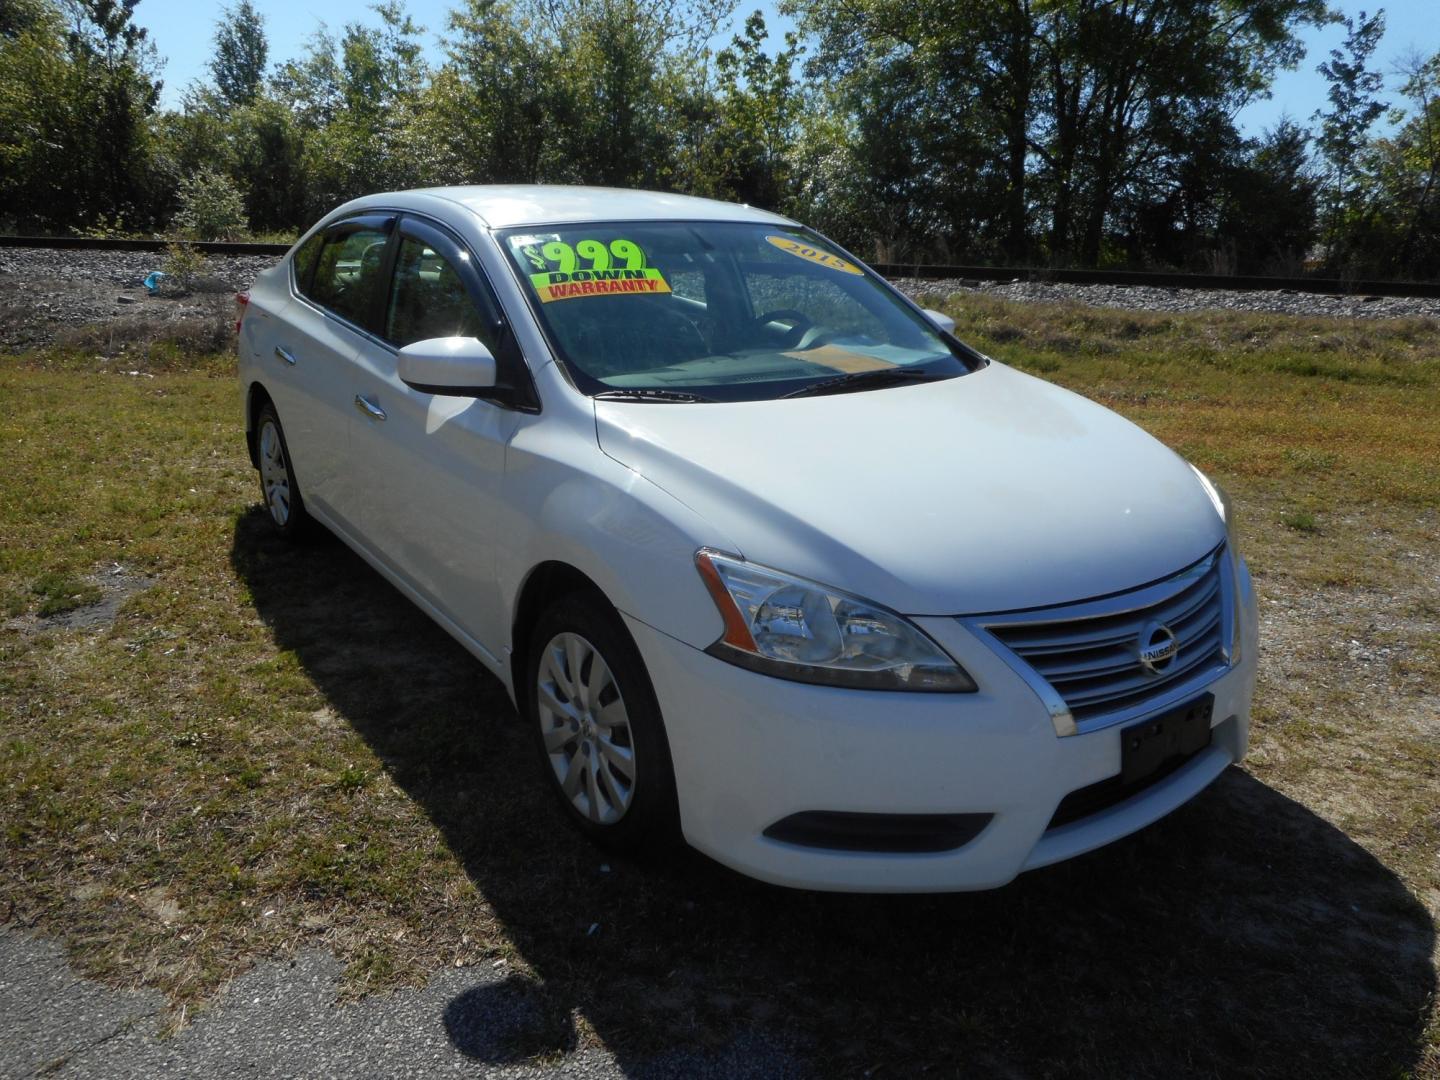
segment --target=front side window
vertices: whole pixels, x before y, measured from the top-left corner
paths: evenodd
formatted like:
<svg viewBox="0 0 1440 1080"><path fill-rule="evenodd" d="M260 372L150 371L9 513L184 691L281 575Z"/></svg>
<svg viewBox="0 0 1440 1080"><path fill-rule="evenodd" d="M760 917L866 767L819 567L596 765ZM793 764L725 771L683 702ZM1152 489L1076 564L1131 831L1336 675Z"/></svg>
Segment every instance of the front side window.
<svg viewBox="0 0 1440 1080"><path fill-rule="evenodd" d="M336 227L324 234L324 243L320 249L307 295L310 299L356 325L368 328L378 287L381 280L389 228L380 223L359 225L348 223Z"/></svg>
<svg viewBox="0 0 1440 1080"><path fill-rule="evenodd" d="M542 325L578 386L589 394L660 391L713 400L756 400L798 393L846 375L873 373L876 386L892 375L943 378L971 371L973 360L875 278L804 229L771 225L649 221L506 230L500 236Z"/></svg>
<svg viewBox="0 0 1440 1080"><path fill-rule="evenodd" d="M385 323L384 338L398 348L426 339L452 336L477 337L493 351L496 347L485 321L475 307L456 268L444 257L423 241L409 236L401 236Z"/></svg>

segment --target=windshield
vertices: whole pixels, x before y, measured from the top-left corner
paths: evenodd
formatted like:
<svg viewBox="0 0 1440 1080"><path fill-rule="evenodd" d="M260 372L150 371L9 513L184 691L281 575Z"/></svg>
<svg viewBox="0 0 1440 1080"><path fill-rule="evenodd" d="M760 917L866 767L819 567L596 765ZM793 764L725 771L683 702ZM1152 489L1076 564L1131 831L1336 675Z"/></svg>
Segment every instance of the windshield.
<svg viewBox="0 0 1440 1080"><path fill-rule="evenodd" d="M774 225L645 221L509 230L499 234L544 329L580 389L588 394L659 401L752 400L809 392L809 387L864 389L922 377L946 378L972 370L968 357L879 281L808 231Z"/></svg>

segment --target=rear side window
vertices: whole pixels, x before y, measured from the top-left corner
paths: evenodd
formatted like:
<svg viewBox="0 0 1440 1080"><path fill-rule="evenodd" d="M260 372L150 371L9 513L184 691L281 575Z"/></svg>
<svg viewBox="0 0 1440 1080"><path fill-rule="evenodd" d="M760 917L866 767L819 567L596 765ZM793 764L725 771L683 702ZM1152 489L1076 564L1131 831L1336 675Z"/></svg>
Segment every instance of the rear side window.
<svg viewBox="0 0 1440 1080"><path fill-rule="evenodd" d="M389 232L384 223L359 225L343 225L325 233L309 287L304 293L312 300L358 326L368 327L382 276L384 258Z"/></svg>
<svg viewBox="0 0 1440 1080"><path fill-rule="evenodd" d="M400 242L386 318L384 337L398 349L417 341L440 337L458 336L477 337L494 352L496 348L493 334L470 298L461 277L451 262L423 241L410 236L403 236Z"/></svg>

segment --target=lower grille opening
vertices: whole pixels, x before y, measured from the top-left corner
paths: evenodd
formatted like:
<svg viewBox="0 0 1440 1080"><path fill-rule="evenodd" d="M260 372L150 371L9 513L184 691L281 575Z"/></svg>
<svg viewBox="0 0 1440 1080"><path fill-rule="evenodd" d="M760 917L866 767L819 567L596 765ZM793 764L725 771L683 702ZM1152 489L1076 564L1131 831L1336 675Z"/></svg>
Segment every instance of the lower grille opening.
<svg viewBox="0 0 1440 1080"><path fill-rule="evenodd" d="M768 838L802 846L832 850L897 853L917 853L949 851L963 846L978 836L994 815L987 813L931 814L892 814L820 811L807 811L791 815L769 826L763 833Z"/></svg>
<svg viewBox="0 0 1440 1080"><path fill-rule="evenodd" d="M1047 827L1047 831L1093 815L1131 798L1163 780L1181 768L1208 747L1203 747L1186 755L1173 758L1157 770L1127 785L1119 774L1071 792L1060 803Z"/></svg>

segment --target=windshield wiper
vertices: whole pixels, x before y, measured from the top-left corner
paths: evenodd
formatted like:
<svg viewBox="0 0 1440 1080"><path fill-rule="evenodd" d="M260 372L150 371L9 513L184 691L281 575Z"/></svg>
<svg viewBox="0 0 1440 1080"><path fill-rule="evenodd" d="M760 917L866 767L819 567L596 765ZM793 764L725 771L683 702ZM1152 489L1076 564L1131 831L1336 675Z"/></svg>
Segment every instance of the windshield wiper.
<svg viewBox="0 0 1440 1080"><path fill-rule="evenodd" d="M887 368L875 370L847 373L827 378L782 395L783 398L790 398L850 392L910 381L935 381L950 377L920 370L903 368Z"/></svg>
<svg viewBox="0 0 1440 1080"><path fill-rule="evenodd" d="M637 388L609 390L592 395L597 400L629 401L663 403L696 403L713 402L714 399L688 392L662 389Z"/></svg>

